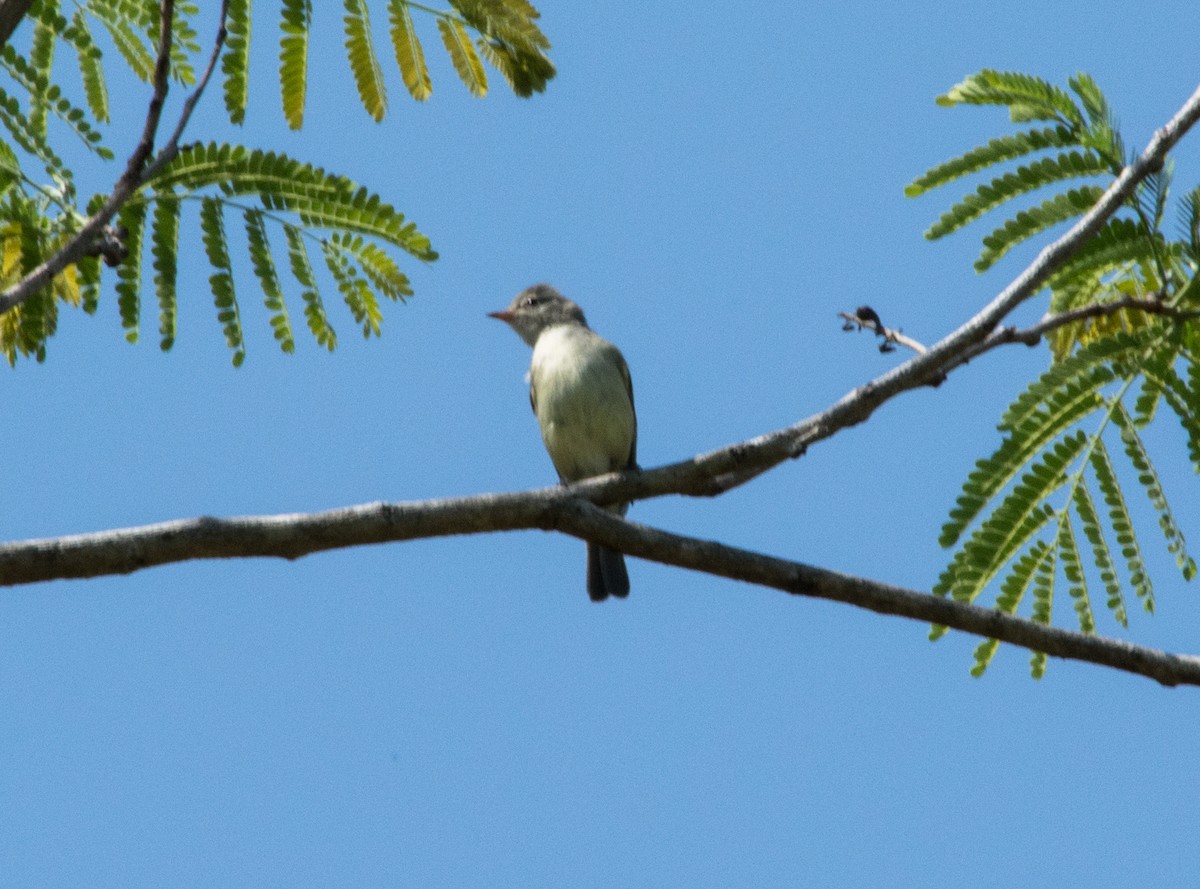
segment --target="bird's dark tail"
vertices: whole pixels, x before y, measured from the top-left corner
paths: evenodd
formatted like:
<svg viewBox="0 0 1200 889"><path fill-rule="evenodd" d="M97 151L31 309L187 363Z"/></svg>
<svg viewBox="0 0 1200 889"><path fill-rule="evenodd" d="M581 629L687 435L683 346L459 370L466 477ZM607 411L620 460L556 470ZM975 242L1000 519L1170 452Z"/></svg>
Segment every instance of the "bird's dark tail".
<svg viewBox="0 0 1200 889"><path fill-rule="evenodd" d="M610 595L619 598L628 596L630 584L623 554L588 542L587 549L587 592L592 601L603 601Z"/></svg>

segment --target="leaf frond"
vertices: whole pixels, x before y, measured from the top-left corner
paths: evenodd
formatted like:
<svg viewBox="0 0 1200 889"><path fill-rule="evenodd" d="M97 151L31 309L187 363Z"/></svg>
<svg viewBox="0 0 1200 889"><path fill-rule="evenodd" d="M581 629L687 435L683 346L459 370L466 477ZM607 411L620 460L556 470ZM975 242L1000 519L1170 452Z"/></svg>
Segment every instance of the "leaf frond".
<svg viewBox="0 0 1200 889"><path fill-rule="evenodd" d="M377 122L382 120L386 112L386 93L381 70L372 41L368 10L363 0L344 0L345 15L344 20L345 47L361 102L368 114Z"/></svg>
<svg viewBox="0 0 1200 889"><path fill-rule="evenodd" d="M154 273L154 285L160 313L160 348L166 352L172 347L176 336L177 294L176 289L180 202L172 192L161 192L156 195L151 228L151 250Z"/></svg>
<svg viewBox="0 0 1200 889"><path fill-rule="evenodd" d="M280 75L281 97L284 116L291 129L298 130L302 127L306 100L308 50L312 12L311 0L282 0L280 51Z"/></svg>
<svg viewBox="0 0 1200 889"><path fill-rule="evenodd" d="M986 69L968 77L937 99L938 105L949 106L961 104L1005 106L1009 108L1010 118L1015 122L1038 120L1058 120L1068 126L1082 127L1084 123L1083 115L1067 92L1040 78L1017 72L1003 72Z"/></svg>
<svg viewBox="0 0 1200 889"><path fill-rule="evenodd" d="M223 77L223 90L225 106L231 123L238 125L243 124L248 100L248 78L251 25L249 0L230 0L226 22L227 38L222 53L221 66Z"/></svg>
<svg viewBox="0 0 1200 889"><path fill-rule="evenodd" d="M228 251L221 203L214 198L206 197L201 202L200 220L204 249L213 271L209 281L217 312L217 317L232 353L232 362L236 368L244 362L245 354L240 312L234 289L232 270Z"/></svg>
<svg viewBox="0 0 1200 889"><path fill-rule="evenodd" d="M979 186L977 190L946 211L924 235L928 240L935 240L954 232L1009 200L1036 190L1052 183L1082 177L1108 175L1110 171L1104 159L1092 151L1071 151L1044 158L994 179L989 183Z"/></svg>
<svg viewBox="0 0 1200 889"><path fill-rule="evenodd" d="M401 72L403 81L411 96L418 101L426 101L432 95L432 85L422 45L416 35L407 2L403 0L389 0L390 36L396 60Z"/></svg>
<svg viewBox="0 0 1200 889"><path fill-rule="evenodd" d="M1006 162L1041 150L1079 145L1078 135L1063 125L1047 128L1027 131L993 139L984 145L971 150L958 157L934 167L905 187L906 196L917 197L945 184L988 167Z"/></svg>
<svg viewBox="0 0 1200 889"><path fill-rule="evenodd" d="M445 47L450 57L455 70L472 95L480 99L486 95L488 87L486 73L482 63L463 25L459 20L440 17L437 22Z"/></svg>

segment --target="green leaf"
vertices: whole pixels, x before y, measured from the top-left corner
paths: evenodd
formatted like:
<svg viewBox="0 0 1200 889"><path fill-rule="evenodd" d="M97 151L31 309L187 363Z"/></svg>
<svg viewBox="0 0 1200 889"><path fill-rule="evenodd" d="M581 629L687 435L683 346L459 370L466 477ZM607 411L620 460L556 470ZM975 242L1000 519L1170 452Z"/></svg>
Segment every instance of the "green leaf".
<svg viewBox="0 0 1200 889"><path fill-rule="evenodd" d="M357 323L361 325L364 338L369 338L372 334L379 337L382 315L378 303L366 280L356 274L354 270L339 252L326 243L322 245L326 263Z"/></svg>
<svg viewBox="0 0 1200 889"><path fill-rule="evenodd" d="M177 302L176 286L180 204L178 198L170 192L156 194L151 233L151 250L153 261L155 290L160 310L160 348L165 352L172 347L176 334Z"/></svg>
<svg viewBox="0 0 1200 889"><path fill-rule="evenodd" d="M9 44L0 49L0 62L10 75L37 99L32 106L44 117L39 124L31 119L29 125L29 138L37 144L46 146L45 150L49 152L49 145L46 141L45 113L50 110L71 129L87 147L106 159L112 159L113 153L102 145L102 135L87 123L84 112L62 96L60 88L50 83L45 74L31 66Z"/></svg>
<svg viewBox="0 0 1200 889"><path fill-rule="evenodd" d="M1051 548L1044 559L1038 565L1034 575L1033 586L1033 605L1032 620L1048 626L1051 622L1056 567L1055 550ZM1034 651L1031 658L1031 675L1036 679L1043 678L1046 667L1046 654Z"/></svg>
<svg viewBox="0 0 1200 889"><path fill-rule="evenodd" d="M376 122L382 120L386 111L386 92L379 63L372 43L368 12L364 0L344 0L345 46L362 105Z"/></svg>
<svg viewBox="0 0 1200 889"><path fill-rule="evenodd" d="M105 9L102 5L92 4L91 10L105 27L118 51L134 74L145 83L151 83L153 79L155 60L154 54L149 50L133 24L118 13Z"/></svg>
<svg viewBox="0 0 1200 889"><path fill-rule="evenodd" d="M1186 194L1179 204L1179 222L1186 248L1187 255L1194 265L1200 265L1200 185Z"/></svg>
<svg viewBox="0 0 1200 889"><path fill-rule="evenodd" d="M945 212L924 235L928 240L936 240L959 229L1007 201L1036 190L1052 183L1078 177L1108 175L1110 171L1105 160L1093 152L1072 151L1041 159L995 179L984 185Z"/></svg>
<svg viewBox="0 0 1200 889"><path fill-rule="evenodd" d="M64 164L46 140L39 136L28 120L21 112L19 102L0 88L0 126L6 128L18 146L41 161L51 178L67 183L72 181L71 171Z"/></svg>
<svg viewBox="0 0 1200 889"><path fill-rule="evenodd" d="M422 46L414 30L407 2L403 0L389 0L390 35L395 56L405 85L412 97L418 101L426 101L432 93L432 85Z"/></svg>
<svg viewBox="0 0 1200 889"><path fill-rule="evenodd" d="M476 43L481 54L501 73L517 96L527 98L535 92L543 92L548 81L555 76L555 67L544 53L551 45L535 22L541 16L532 5L522 0L450 0L452 6L458 10L468 24L478 30L480 36Z"/></svg>
<svg viewBox="0 0 1200 889"><path fill-rule="evenodd" d="M290 128L296 131L302 127L306 100L308 44L312 12L310 0L282 0L282 11L280 53L280 78L283 112Z"/></svg>
<svg viewBox="0 0 1200 889"><path fill-rule="evenodd" d="M252 266L264 293L264 304L270 313L270 322L275 339L279 342L282 351L291 354L294 350L294 340L289 316L269 245L261 211L247 210L244 215L248 246Z"/></svg>
<svg viewBox="0 0 1200 889"><path fill-rule="evenodd" d="M1080 559L1076 540L1068 511L1064 511L1061 515L1057 530L1058 556L1063 566L1064 574L1068 583L1068 592L1073 600L1081 632L1090 635L1095 635L1095 625L1082 564Z"/></svg>
<svg viewBox="0 0 1200 889"><path fill-rule="evenodd" d="M973 149L958 157L934 167L905 187L906 196L915 197L924 194L935 188L992 165L1000 164L1031 153L1049 148L1073 146L1078 144L1078 134L1063 126L1027 131L990 140L986 145Z"/></svg>
<svg viewBox="0 0 1200 889"><path fill-rule="evenodd" d="M995 606L997 610L1007 614L1015 614L1029 587L1035 572L1045 560L1053 554L1053 550L1043 541L1035 541L1029 550L1017 559L1013 568L1003 582ZM998 639L989 639L979 644L975 651L975 664L970 672L977 678L984 674L998 648Z"/></svg>
<svg viewBox="0 0 1200 889"><path fill-rule="evenodd" d="M214 271L209 280L217 312L228 345L232 351L232 362L236 368L244 362L245 354L240 312L236 298L226 240L221 203L213 198L204 198L201 205L200 221L205 252Z"/></svg>
<svg viewBox="0 0 1200 889"><path fill-rule="evenodd" d="M1080 362L1061 375L1054 377L1055 367L1029 388L1035 395L1027 393L1010 407L1009 414L1020 419L1012 425L1005 425L1011 432L990 457L979 461L971 472L939 537L939 543L945 547L954 545L987 504L1010 482L1025 465L1049 443L1084 417L1106 405L1099 391L1116 377L1107 365L1093 361L1089 363ZM1027 412L1022 408L1022 398L1028 406Z"/></svg>
<svg viewBox="0 0 1200 889"><path fill-rule="evenodd" d="M1107 596L1106 603L1115 618L1123 627L1127 626L1127 611L1121 586L1113 558L1103 531L1097 511L1085 483L1080 482L1076 485L1072 494L1072 503L1092 552L1094 561Z"/></svg>
<svg viewBox="0 0 1200 889"><path fill-rule="evenodd" d="M1186 581L1195 577L1196 565L1192 558L1188 555L1183 535L1174 519L1157 474L1131 419L1122 408L1113 413L1113 420L1120 430L1124 450L1135 470L1137 477L1159 517L1159 525L1166 539L1168 551L1175 557L1176 563Z"/></svg>
<svg viewBox="0 0 1200 889"><path fill-rule="evenodd" d="M331 247L353 258L373 287L392 300L402 300L413 294L409 279L403 274L393 259L376 245L360 236L343 232L333 234L328 243Z"/></svg>
<svg viewBox="0 0 1200 889"><path fill-rule="evenodd" d="M102 66L102 53L93 41L83 10L77 10L73 15L71 24L78 36L74 46L85 97L89 108L97 121L108 123L110 119L107 87Z"/></svg>
<svg viewBox="0 0 1200 889"><path fill-rule="evenodd" d="M147 206L141 202L129 202L122 207L117 216L118 225L126 231L124 240L128 253L117 269L116 289L122 326L125 330L125 339L131 343L136 343L139 337L142 254L142 232Z"/></svg>
<svg viewBox="0 0 1200 889"><path fill-rule="evenodd" d="M40 20L35 20L33 24L32 38L29 53L28 65L41 87L30 92L30 120L32 128L45 140L47 133L48 90L53 62L56 35L54 31ZM4 50L10 50L12 46L6 45Z"/></svg>
<svg viewBox="0 0 1200 889"><path fill-rule="evenodd" d="M1153 590L1127 508L1125 499L1103 441L1097 441L1089 457L1089 463L1109 512L1109 522L1126 562L1129 582L1146 611L1152 613L1154 609Z"/></svg>
<svg viewBox="0 0 1200 889"><path fill-rule="evenodd" d="M248 75L251 26L249 0L230 0L226 24L228 34L222 54L221 64L224 77L224 102L231 123L238 125L243 123L248 100Z"/></svg>
<svg viewBox="0 0 1200 889"><path fill-rule="evenodd" d="M1066 470L1087 446L1089 438L1084 432L1078 431L1065 437L1045 451L1027 470L1005 498L967 540L953 562L952 593L959 601L973 601L1009 559L1029 541L1054 513L1045 503L1049 496L1067 481Z"/></svg>
<svg viewBox="0 0 1200 889"><path fill-rule="evenodd" d="M1018 244L1052 227L1088 212L1106 191L1095 185L1058 194L1046 200L1036 207L1021 211L983 239L984 249L974 265L976 272L984 272Z"/></svg>
<svg viewBox="0 0 1200 889"><path fill-rule="evenodd" d="M462 23L455 19L438 18L438 26L445 46L457 73L472 95L483 98L488 88L486 74L481 61Z"/></svg>
<svg viewBox="0 0 1200 889"><path fill-rule="evenodd" d="M1068 93L1039 78L1016 72L1000 72L986 69L967 78L937 99L938 105L949 106L960 104L1008 106L1013 122L1036 120L1058 120L1070 127L1083 127L1083 116Z"/></svg>
<svg viewBox="0 0 1200 889"><path fill-rule="evenodd" d="M331 352L336 348L337 340L336 333L329 323L324 306L303 241L301 231L293 226L285 225L284 230L288 245L290 267L293 275L302 288L302 298L305 304L305 317L310 330L319 344Z"/></svg>
<svg viewBox="0 0 1200 889"><path fill-rule="evenodd" d="M1071 292L1072 286L1082 280L1118 269L1127 263L1153 259L1155 236L1141 223L1125 219L1112 219L1104 226L1057 271L1052 275L1047 284L1057 297ZM1060 312L1074 307L1073 303L1057 299L1052 302L1051 311Z"/></svg>

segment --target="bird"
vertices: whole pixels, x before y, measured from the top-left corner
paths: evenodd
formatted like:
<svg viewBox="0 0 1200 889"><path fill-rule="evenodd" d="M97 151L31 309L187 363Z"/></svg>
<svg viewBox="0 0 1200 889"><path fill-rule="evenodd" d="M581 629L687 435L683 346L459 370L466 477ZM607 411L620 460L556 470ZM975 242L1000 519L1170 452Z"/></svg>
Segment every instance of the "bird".
<svg viewBox="0 0 1200 889"><path fill-rule="evenodd" d="M544 282L522 290L505 310L487 313L510 326L533 351L529 374L531 406L539 424L543 442L560 479L564 484L614 471L636 469L637 425L630 372L620 349L590 330L581 307ZM623 554L588 541L587 550L587 592L592 601L627 597L630 584ZM629 504L620 504L609 508L623 515Z"/></svg>

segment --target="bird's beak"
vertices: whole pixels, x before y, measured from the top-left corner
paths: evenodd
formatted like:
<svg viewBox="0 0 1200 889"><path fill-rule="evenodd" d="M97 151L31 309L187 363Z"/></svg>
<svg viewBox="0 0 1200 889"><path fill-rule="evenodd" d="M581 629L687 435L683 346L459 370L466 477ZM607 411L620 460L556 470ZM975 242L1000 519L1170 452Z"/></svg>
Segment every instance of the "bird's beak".
<svg viewBox="0 0 1200 889"><path fill-rule="evenodd" d="M510 324L514 316L512 312L508 310L498 311L486 313L489 316Z"/></svg>

